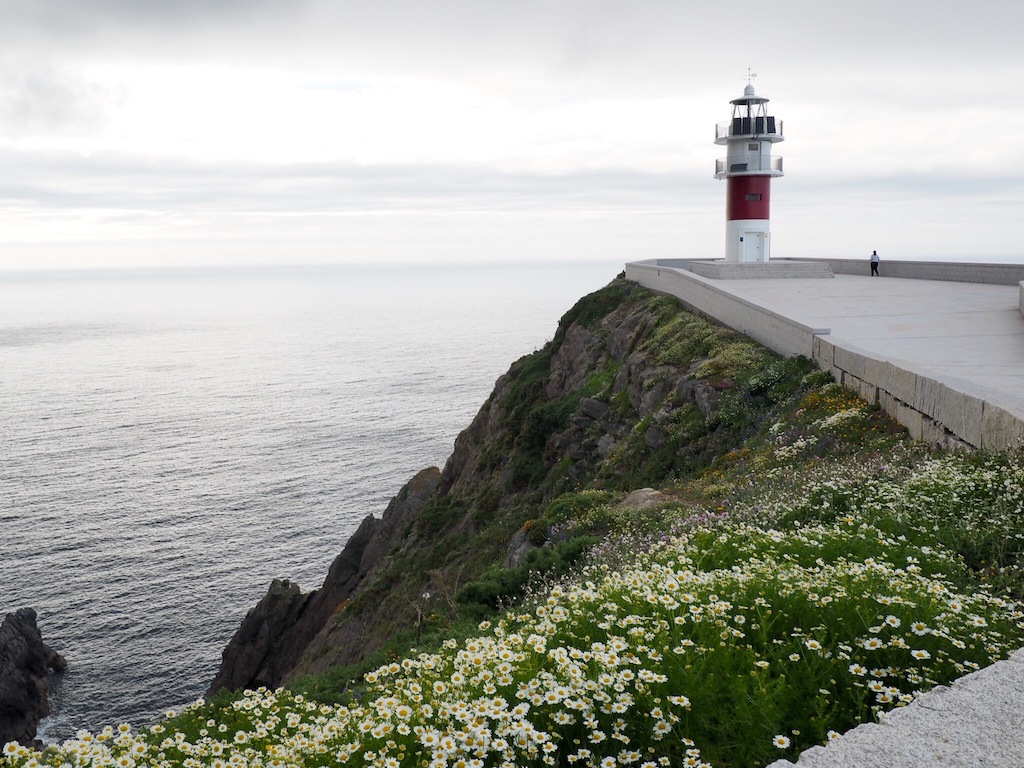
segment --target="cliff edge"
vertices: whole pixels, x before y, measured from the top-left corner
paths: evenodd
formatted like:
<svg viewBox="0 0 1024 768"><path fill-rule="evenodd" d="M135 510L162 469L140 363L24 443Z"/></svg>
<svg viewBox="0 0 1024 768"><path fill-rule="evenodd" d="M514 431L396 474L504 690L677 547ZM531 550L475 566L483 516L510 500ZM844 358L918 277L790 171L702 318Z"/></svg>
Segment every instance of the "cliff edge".
<svg viewBox="0 0 1024 768"><path fill-rule="evenodd" d="M0 627L0 745L14 740L28 746L35 740L39 721L50 714L46 678L49 673L65 671L67 664L63 657L44 643L37 625L37 614L32 608L23 608L6 615Z"/></svg>
<svg viewBox="0 0 1024 768"><path fill-rule="evenodd" d="M439 472L435 467L419 472L390 503L382 518L366 517L332 564L321 588L309 594L301 593L298 585L286 580L275 579L264 597L247 615L222 655L222 663L208 693L265 686L272 688L280 685L297 665L312 643L328 624L332 616L343 607L363 582L375 576L387 553L397 545L410 520L438 486ZM351 629L358 635L358 626Z"/></svg>
<svg viewBox="0 0 1024 768"><path fill-rule="evenodd" d="M459 435L444 469L424 469L405 485L380 518L368 515L334 562L320 589L306 595L288 581L275 581L230 642L210 691L282 685L300 676L358 662L400 635L413 645L429 627L480 618L479 611L514 596L515 584L504 591L469 587L487 571L518 568L533 549L559 550L544 562L575 558L588 542L558 543L532 522L561 494L586 487L614 493L669 485L690 475L740 443L757 422L756 407L768 403L767 387L736 387L737 372L762 371L771 354L738 334L685 311L676 300L650 292L622 278L581 300L562 317L552 340L541 349L516 361L502 377L467 429Z"/></svg>

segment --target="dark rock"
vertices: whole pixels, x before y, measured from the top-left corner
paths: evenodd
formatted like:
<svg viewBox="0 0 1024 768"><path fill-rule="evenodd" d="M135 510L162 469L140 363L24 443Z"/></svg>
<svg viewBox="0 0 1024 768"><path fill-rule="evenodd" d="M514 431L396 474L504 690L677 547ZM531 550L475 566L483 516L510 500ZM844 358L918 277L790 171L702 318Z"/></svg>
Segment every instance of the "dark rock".
<svg viewBox="0 0 1024 768"><path fill-rule="evenodd" d="M702 416L706 418L713 414L717 409L722 395L721 391L709 381L702 379L698 380L684 380L679 382L676 387L676 395L681 401L693 403Z"/></svg>
<svg viewBox="0 0 1024 768"><path fill-rule="evenodd" d="M578 444L571 435L563 434L555 437L552 441L552 447L559 455L566 454L575 448L578 448Z"/></svg>
<svg viewBox="0 0 1024 768"><path fill-rule="evenodd" d="M606 434L610 435L617 439L622 439L627 437L632 430L632 423L628 422L602 422L602 426Z"/></svg>
<svg viewBox="0 0 1024 768"><path fill-rule="evenodd" d="M617 443L615 437L610 434L604 434L599 440L597 446L597 451L599 455L603 457L607 456Z"/></svg>
<svg viewBox="0 0 1024 768"><path fill-rule="evenodd" d="M718 409L722 394L718 389L710 385L704 386L698 386L694 393L694 402L701 415L707 418L714 414Z"/></svg>
<svg viewBox="0 0 1024 768"><path fill-rule="evenodd" d="M332 565L327 579L315 595L294 636L297 648L288 658L290 669L282 682L313 672L320 672L335 663L348 663L359 657L364 645L364 625L358 621L337 622L337 618L362 585L370 581L388 564L391 553L417 548L422 544L413 524L423 507L439 487L441 474L437 467L432 467L418 472L391 501L365 542L354 536ZM329 649L335 655L325 655Z"/></svg>
<svg viewBox="0 0 1024 768"><path fill-rule="evenodd" d="M661 427L655 424L651 424L646 430L644 436L645 444L650 448L657 450L664 447L667 437L666 431Z"/></svg>
<svg viewBox="0 0 1024 768"><path fill-rule="evenodd" d="M300 593L298 586L286 580L275 580L264 598L249 613L223 653L221 666L208 691L208 696L222 689L233 690L264 686L275 689L285 681L328 626L332 618L347 602L364 579L399 545L409 546L411 540L403 537L410 521L437 487L440 475L438 468L429 468L418 473L392 500L381 519L367 516L334 561L321 588L308 594Z"/></svg>
<svg viewBox="0 0 1024 768"><path fill-rule="evenodd" d="M596 336L593 331L574 323L566 330L563 342L553 356L550 368L550 375L546 384L545 390L549 399L554 399L581 386L592 371L592 357Z"/></svg>
<svg viewBox="0 0 1024 768"><path fill-rule="evenodd" d="M668 389L668 382L661 380L656 380L642 395L640 401L639 412L642 416L646 416L652 413L658 409L664 400Z"/></svg>
<svg viewBox="0 0 1024 768"><path fill-rule="evenodd" d="M585 415L593 419L598 420L602 419L607 413L610 407L608 403L588 397L583 397L580 402L580 408Z"/></svg>
<svg viewBox="0 0 1024 768"><path fill-rule="evenodd" d="M616 394L625 390L628 388L629 384L631 369L630 365L624 363L619 369L613 381L612 388L612 392Z"/></svg>
<svg viewBox="0 0 1024 768"><path fill-rule="evenodd" d="M651 329L657 325L657 318L645 309L638 311L625 307L609 314L602 320L600 331L596 332L574 323L565 330L564 338L552 357L551 374L546 386L547 396L552 399L579 388L595 371L600 370L611 360L620 362L634 355L637 348Z"/></svg>
<svg viewBox="0 0 1024 768"><path fill-rule="evenodd" d="M513 568L519 566L523 561L528 553L536 547L530 542L528 532L522 529L514 535L509 544L506 557L503 563L503 567L508 568Z"/></svg>
<svg viewBox="0 0 1024 768"><path fill-rule="evenodd" d="M283 638L289 633L302 613L311 595L303 595L298 585L286 579L274 579L267 593L247 615L223 652L221 665L208 691L208 696L222 689L233 690L263 686L275 687L283 671L278 652Z"/></svg>
<svg viewBox="0 0 1024 768"><path fill-rule="evenodd" d="M634 350L650 328L656 324L656 318L641 314L631 316L620 322L608 341L608 349L614 359L623 359Z"/></svg>
<svg viewBox="0 0 1024 768"><path fill-rule="evenodd" d="M44 644L36 622L36 612L30 608L23 608L6 616L0 627L0 745L9 741L17 741L25 745L31 745L35 739L39 720L50 714L46 677L51 672L63 672L68 665L61 655Z"/></svg>

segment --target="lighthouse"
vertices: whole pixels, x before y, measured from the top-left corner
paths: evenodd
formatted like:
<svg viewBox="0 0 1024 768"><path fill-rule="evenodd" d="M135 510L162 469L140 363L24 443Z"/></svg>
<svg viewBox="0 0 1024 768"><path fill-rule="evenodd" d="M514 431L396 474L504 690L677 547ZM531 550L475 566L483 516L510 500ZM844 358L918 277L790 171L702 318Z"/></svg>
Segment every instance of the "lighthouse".
<svg viewBox="0 0 1024 768"><path fill-rule="evenodd" d="M727 156L716 161L716 179L727 179L726 230L726 263L768 262L770 249L770 184L773 177L782 176L782 157L771 155L772 144L783 141L782 122L767 113L768 98L756 95L754 87L748 83L742 96L731 101L733 106L731 120L716 125L715 144L727 146Z"/></svg>

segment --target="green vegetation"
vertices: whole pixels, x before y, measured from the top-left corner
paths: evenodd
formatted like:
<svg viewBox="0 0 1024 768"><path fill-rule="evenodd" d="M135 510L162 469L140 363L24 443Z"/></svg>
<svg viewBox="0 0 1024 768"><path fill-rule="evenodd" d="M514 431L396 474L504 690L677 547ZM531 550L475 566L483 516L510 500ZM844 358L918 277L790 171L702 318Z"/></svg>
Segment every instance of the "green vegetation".
<svg viewBox="0 0 1024 768"><path fill-rule="evenodd" d="M462 608L482 617L490 614L513 598L518 598L529 584L566 575L594 545L601 541L597 536L576 535L556 542L551 546L531 550L519 565L512 567L494 566L486 571L476 580L462 587L456 595L456 599Z"/></svg>
<svg viewBox="0 0 1024 768"><path fill-rule="evenodd" d="M588 329L593 329L610 314L621 306L640 299L645 299L649 294L636 283L623 280L616 280L603 288L580 299L560 320L558 333L562 334L574 322Z"/></svg>
<svg viewBox="0 0 1024 768"><path fill-rule="evenodd" d="M607 329L602 320L632 302L644 303L654 320L634 347L656 366L687 371L706 382L718 405L707 413L667 392L666 408L640 416L625 390L613 391L621 368L610 362L568 393L549 399L545 393L557 344L516 363L509 386L491 402L502 406L503 432L499 446L487 445L479 464L493 484L430 502L411 527L411 535L437 538L444 546L397 553L379 581L392 591L366 591L347 611L386 600L404 608L387 638L374 638L377 654L273 692L263 690L197 703L151 728L114 727L39 752L9 744L0 760L4 768L264 766L701 766L752 768L798 752L999 658L1024 644L1024 454L949 454L910 442L893 422L799 358L781 359L726 330L680 310L675 303L617 281L567 313L594 334ZM555 436L590 427L572 425L584 396L601 399L614 417L629 419L629 430L586 475L572 473L577 461L554 450ZM637 508L622 503L627 492L646 486L660 489L657 503ZM528 545L520 561L502 566L512 537ZM427 586L443 599L422 599Z"/></svg>

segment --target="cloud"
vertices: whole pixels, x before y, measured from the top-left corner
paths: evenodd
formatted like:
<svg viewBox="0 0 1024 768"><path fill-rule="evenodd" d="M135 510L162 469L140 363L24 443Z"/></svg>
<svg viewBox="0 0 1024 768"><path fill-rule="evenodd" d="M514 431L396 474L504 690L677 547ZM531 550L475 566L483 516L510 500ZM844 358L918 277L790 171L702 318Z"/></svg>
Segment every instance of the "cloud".
<svg viewBox="0 0 1024 768"><path fill-rule="evenodd" d="M1022 6L998 1L912 0L896 3L885 0L825 4L810 0L781 0L759 12L732 14L715 4L692 4L669 0L541 0L384 0L370 3L357 0L101 0L0 0L7 47L54 45L116 57L190 57L285 66L305 65L428 77L491 78L495 88L547 76L570 80L579 88L631 89L640 91L740 80L749 64L767 78L782 68L815 74L844 90L878 73L919 72L920 82L893 83L910 91L932 73L939 79L944 71L990 69L996 64L1020 71L1016 34L1024 20Z"/></svg>
<svg viewBox="0 0 1024 768"><path fill-rule="evenodd" d="M495 247L496 235L540 249L542 237L581 253L627 246L626 258L667 254L721 249L724 186L713 180L713 125L725 119L752 66L758 92L769 96L788 139L774 150L785 157L786 176L773 186L776 248L804 255L847 247L861 232L929 252L976 238L980 249L1014 248L1019 166L1024 159L1016 134L1024 113L1017 91L1024 69L1016 38L1024 22L1024 5L986 0L835 3L781 0L754 13L674 0L221 0L0 0L5 42L0 58L0 208L6 251L32 258L39 243L59 240L71 252L91 242L141 254L166 235L236 260L250 246L269 258L293 236L317 244L324 258L352 241L368 252L377 236L391 253L459 246L467 253Z"/></svg>
<svg viewBox="0 0 1024 768"><path fill-rule="evenodd" d="M30 3L19 0L0 0L0 13L9 25L21 32L63 41L99 38L108 33L121 34L135 34L147 30L159 30L168 35L178 34L191 28L240 24L275 16L301 14L308 3L303 0L176 0L80 0L70 3L59 0L34 0Z"/></svg>
<svg viewBox="0 0 1024 768"><path fill-rule="evenodd" d="M583 170L559 174L498 172L469 165L436 164L368 165L353 163L300 163L296 164L212 163L156 158L144 162L135 156L113 155L79 156L29 155L0 151L0 161L10 172L0 180L0 204L5 207L179 212L218 211L229 213L332 213L380 211L442 212L446 211L549 210L554 206L566 212L600 210L672 210L678 207L677 198L687 188L686 177L677 173L646 173L628 169ZM713 191L716 187L705 179L701 186Z"/></svg>
<svg viewBox="0 0 1024 768"><path fill-rule="evenodd" d="M0 61L0 131L6 136L15 138L61 136L77 137L92 135L100 131L106 124L110 114L125 97L123 91L89 79L66 68L49 63L7 61Z"/></svg>

